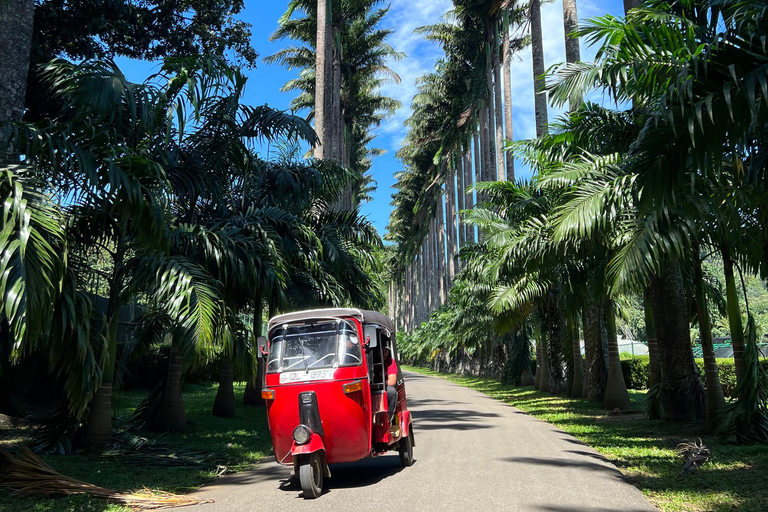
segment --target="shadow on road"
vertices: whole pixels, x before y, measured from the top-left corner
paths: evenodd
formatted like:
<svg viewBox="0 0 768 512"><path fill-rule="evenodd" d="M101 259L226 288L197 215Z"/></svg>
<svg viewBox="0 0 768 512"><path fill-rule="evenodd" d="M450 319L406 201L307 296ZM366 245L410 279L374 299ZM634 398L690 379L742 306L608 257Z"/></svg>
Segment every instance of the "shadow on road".
<svg viewBox="0 0 768 512"><path fill-rule="evenodd" d="M616 468L609 465L595 462L591 462L587 460L575 460L552 458L517 457L498 458L498 460L504 461L516 464L541 465L563 468L572 467L589 471L599 471L609 473L620 479L624 479L622 473ZM594 458L594 454L590 454L585 452L574 452L574 453L584 454Z"/></svg>
<svg viewBox="0 0 768 512"><path fill-rule="evenodd" d="M408 399L408 405L412 413L417 431L430 430L472 430L493 427L484 420L501 416L496 413L484 413L468 409L456 409L456 405L464 405L460 402L431 399L415 400Z"/></svg>

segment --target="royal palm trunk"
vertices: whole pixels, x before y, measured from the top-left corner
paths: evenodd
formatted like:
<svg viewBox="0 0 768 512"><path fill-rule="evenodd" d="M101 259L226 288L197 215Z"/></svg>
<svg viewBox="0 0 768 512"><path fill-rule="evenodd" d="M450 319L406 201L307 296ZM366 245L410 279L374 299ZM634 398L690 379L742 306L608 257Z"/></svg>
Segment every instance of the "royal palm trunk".
<svg viewBox="0 0 768 512"><path fill-rule="evenodd" d="M584 329L586 364L587 368L585 384L585 395L589 400L603 402L605 397L605 393L607 381L607 372L603 347L601 325L602 307L600 302L586 306L584 315L585 321Z"/></svg>
<svg viewBox="0 0 768 512"><path fill-rule="evenodd" d="M317 0L317 27L315 73L315 129L320 140L314 151L315 158L323 159L330 158L332 146L326 139L330 137L331 113L328 107L331 94L331 78L330 67L332 57L331 53L332 45L331 37L332 33L331 24L331 0Z"/></svg>
<svg viewBox="0 0 768 512"><path fill-rule="evenodd" d="M219 385L213 406L213 415L220 417L235 417L236 411L234 392L234 383L233 366L230 360L225 356L221 363L220 372Z"/></svg>
<svg viewBox="0 0 768 512"><path fill-rule="evenodd" d="M555 302L553 300L548 309L548 349L550 378L549 385L549 390L551 394L556 395L561 394L565 389L565 376L563 364L562 344L563 328L562 318Z"/></svg>
<svg viewBox="0 0 768 512"><path fill-rule="evenodd" d="M509 13L506 9L503 14L503 29L502 44L503 66L504 108L505 137L507 141L513 141L512 98L511 87L511 65L510 63L511 57L509 27ZM515 182L514 159L514 155L510 152L506 152L506 180Z"/></svg>
<svg viewBox="0 0 768 512"><path fill-rule="evenodd" d="M644 295L644 311L646 330L649 358L649 376L648 389L652 388L661 381L661 376L659 362L658 344L653 314L653 310L648 288Z"/></svg>
<svg viewBox="0 0 768 512"><path fill-rule="evenodd" d="M505 165L503 147L504 127L501 85L501 65L499 55L499 45L498 18L493 21L493 44L492 51L493 55L494 97L495 129L496 163L496 181L504 181L506 178Z"/></svg>
<svg viewBox="0 0 768 512"><path fill-rule="evenodd" d="M665 419L672 421L688 421L703 420L705 412L704 391L695 366L690 340L688 317L688 309L680 267L678 263L669 263L662 275L653 275L650 281L650 292L659 347L660 365L662 379L659 397Z"/></svg>
<svg viewBox="0 0 768 512"><path fill-rule="evenodd" d="M542 31L541 24L541 15L540 0L531 0L530 6L531 12L530 20L532 63L534 84L534 102L536 122L536 135L538 139L547 132L547 126L548 120L546 95L543 76L545 72Z"/></svg>
<svg viewBox="0 0 768 512"><path fill-rule="evenodd" d="M158 411L152 422L152 428L156 431L187 431L187 424L182 392L182 382L183 368L181 352L178 345L178 342L174 339L171 346L167 379L166 384Z"/></svg>
<svg viewBox="0 0 768 512"><path fill-rule="evenodd" d="M716 430L720 419L719 417L726 404L721 384L719 378L719 370L716 362L711 332L711 328L700 259L696 253L694 259L694 279L698 317L705 370L706 394L706 409L705 424L707 432L712 433Z"/></svg>
<svg viewBox="0 0 768 512"><path fill-rule="evenodd" d="M569 323L571 324L570 329L572 345L573 367L573 382L570 396L573 398L579 398L583 397L584 379L584 366L581 351L578 320Z"/></svg>
<svg viewBox="0 0 768 512"><path fill-rule="evenodd" d="M26 90L30 59L30 48L33 31L33 17L35 2L31 0L6 0L0 3L0 66L0 121L20 121L24 111ZM7 159L6 148L7 140L0 131L0 162Z"/></svg>
<svg viewBox="0 0 768 512"><path fill-rule="evenodd" d="M615 320L614 304L612 300L607 300L605 307L606 322L608 343L608 354L609 358L608 367L608 376L604 401L604 405L607 410L611 410L618 409L624 411L630 409L630 401L623 375L620 362L620 358Z"/></svg>

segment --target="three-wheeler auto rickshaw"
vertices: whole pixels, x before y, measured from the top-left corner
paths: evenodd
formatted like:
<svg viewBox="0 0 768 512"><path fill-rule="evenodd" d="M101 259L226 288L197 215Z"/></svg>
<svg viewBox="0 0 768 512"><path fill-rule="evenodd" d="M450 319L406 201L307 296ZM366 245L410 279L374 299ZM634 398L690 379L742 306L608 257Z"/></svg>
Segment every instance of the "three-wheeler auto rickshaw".
<svg viewBox="0 0 768 512"><path fill-rule="evenodd" d="M305 498L315 498L321 495L324 477L331 477L329 464L356 461L398 449L402 466L412 466L414 441L411 416L407 408L404 380L398 363L396 386L397 396L395 410L390 421L387 396L387 370L384 349L389 349L392 358L397 362L394 324L382 313L353 309L321 309L282 314L269 320L268 337L259 339L260 353L267 366L262 397L266 400L269 426L276 462L294 467L294 479L297 475Z"/></svg>

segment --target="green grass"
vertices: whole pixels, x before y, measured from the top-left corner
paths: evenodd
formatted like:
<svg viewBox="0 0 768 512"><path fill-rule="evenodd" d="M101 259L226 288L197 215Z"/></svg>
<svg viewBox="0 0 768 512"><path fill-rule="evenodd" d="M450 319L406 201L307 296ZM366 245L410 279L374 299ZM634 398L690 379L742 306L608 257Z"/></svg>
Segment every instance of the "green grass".
<svg viewBox="0 0 768 512"><path fill-rule="evenodd" d="M436 373L422 368L407 367L407 369L430 375L437 375L504 401L571 434L604 455L663 512L723 512L728 511L755 512L768 510L768 446L740 446L720 442L717 438L704 435L699 425L681 424L668 424L660 420L635 419L607 416L601 404L537 392L530 387L518 388L501 384L495 380ZM696 441L699 437L712 453L711 460L696 472L683 478L678 476L683 464L674 451L679 443ZM643 391L631 391L632 410L643 410Z"/></svg>
<svg viewBox="0 0 768 512"><path fill-rule="evenodd" d="M235 386L237 413L235 418L218 418L210 414L216 391L217 384L185 385L184 397L187 419L190 424L188 432L164 435L162 440L169 445L215 453L217 458L226 459L229 466L241 469L251 467L271 452L271 445L264 408L243 407L242 400L244 385ZM146 488L176 493L186 493L194 490L215 477L212 471L183 468L148 469L121 463L118 457L110 458L84 453L64 456L43 455L45 462L62 474L96 485L120 491L140 490ZM52 498L40 497L12 497L6 492L0 492L0 512L30 511L35 512L127 512L131 509L84 496ZM118 396L118 416L128 416L144 396L144 391L131 391ZM158 434L143 433L150 439ZM19 436L12 440L18 445Z"/></svg>

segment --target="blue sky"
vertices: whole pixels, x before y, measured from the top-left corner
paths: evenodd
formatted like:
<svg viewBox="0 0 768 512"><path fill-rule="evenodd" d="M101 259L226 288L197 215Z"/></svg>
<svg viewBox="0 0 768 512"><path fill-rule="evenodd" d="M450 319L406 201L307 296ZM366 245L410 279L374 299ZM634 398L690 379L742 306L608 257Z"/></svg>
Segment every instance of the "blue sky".
<svg viewBox="0 0 768 512"><path fill-rule="evenodd" d="M375 146L387 150L386 154L376 159L372 171L378 186L373 201L362 206L362 212L373 222L380 234L384 235L389 216L394 174L403 169L394 155L405 137L403 122L410 114L410 103L416 91L416 79L433 68L436 60L441 54L439 47L425 41L412 33L415 28L437 22L452 5L451 0L391 0L391 8L382 26L396 30L388 41L396 50L406 52L407 58L389 65L401 76L401 83L386 85L384 93L401 101L404 107L390 120L378 129ZM535 136L535 123L533 107L533 81L530 51L525 49L514 58L510 75L513 94L513 117L514 137L517 141ZM273 108L287 109L293 96L289 93L280 93L282 84L298 75L296 71L289 71L280 66L266 64L260 60L256 69L247 71L249 79L244 102L251 105L269 104ZM285 41L270 42L269 37L275 30L279 18L285 11L288 1L246 0L241 18L253 25L252 45L262 57L273 54L289 43ZM564 33L562 17L562 0L555 0L542 4L542 19L546 67L564 61ZM619 0L580 0L578 6L580 20L606 14L623 15L623 3ZM134 62L120 58L118 62L131 81L141 81L156 70L157 66L144 62ZM587 61L593 59L594 51L582 44L582 60ZM530 172L517 166L516 171L519 178L530 177ZM559 112L551 110L549 120L553 121Z"/></svg>

